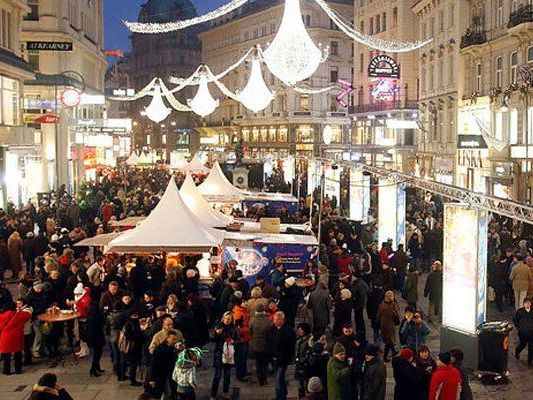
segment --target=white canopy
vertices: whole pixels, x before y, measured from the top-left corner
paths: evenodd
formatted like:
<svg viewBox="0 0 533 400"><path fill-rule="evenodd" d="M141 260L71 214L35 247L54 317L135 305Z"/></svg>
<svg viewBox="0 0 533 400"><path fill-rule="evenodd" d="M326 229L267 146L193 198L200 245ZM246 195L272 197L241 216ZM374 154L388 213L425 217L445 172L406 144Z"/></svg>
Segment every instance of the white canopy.
<svg viewBox="0 0 533 400"><path fill-rule="evenodd" d="M180 190L180 195L187 206L193 213L197 217L207 226L214 227L225 227L232 222L232 218L225 215L221 212L214 210L204 198L199 191L194 182L190 174L187 174L185 181L184 181Z"/></svg>
<svg viewBox="0 0 533 400"><path fill-rule="evenodd" d="M148 157L146 153L143 151L138 158L137 164L147 164L151 163L151 161Z"/></svg>
<svg viewBox="0 0 533 400"><path fill-rule="evenodd" d="M139 158L134 150L130 155L126 161L126 164L130 166L134 166L138 164L139 162Z"/></svg>
<svg viewBox="0 0 533 400"><path fill-rule="evenodd" d="M210 171L210 169L202 164L198 157L193 156L188 164L183 168L179 171L186 173L201 173L208 174Z"/></svg>
<svg viewBox="0 0 533 400"><path fill-rule="evenodd" d="M130 253L150 253L162 251L177 252L207 252L213 247L221 245L223 241L223 234L216 230L203 224L187 207L180 194L173 178L171 178L164 194L157 206L143 222L110 242L106 248L107 252Z"/></svg>
<svg viewBox="0 0 533 400"><path fill-rule="evenodd" d="M198 189L203 196L209 201L224 202L240 201L244 196L245 192L237 188L231 184L222 171L218 162L215 162L209 174L202 184L198 186Z"/></svg>

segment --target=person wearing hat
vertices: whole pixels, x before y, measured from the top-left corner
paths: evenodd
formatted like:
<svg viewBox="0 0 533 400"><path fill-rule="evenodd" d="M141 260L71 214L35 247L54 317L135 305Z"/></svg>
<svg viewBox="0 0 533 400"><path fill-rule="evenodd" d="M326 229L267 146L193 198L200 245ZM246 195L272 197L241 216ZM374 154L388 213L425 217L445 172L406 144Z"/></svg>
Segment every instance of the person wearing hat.
<svg viewBox="0 0 533 400"><path fill-rule="evenodd" d="M409 400L416 399L419 395L422 378L422 371L417 368L413 362L414 358L414 351L409 348L404 348L400 351L398 356L393 358L392 363L393 373L395 381L394 396L394 400Z"/></svg>
<svg viewBox="0 0 533 400"><path fill-rule="evenodd" d="M320 378L315 376L310 378L307 384L307 393L304 398L304 400L326 400L326 399L325 395L321 392L323 391L323 387L322 382Z"/></svg>
<svg viewBox="0 0 533 400"><path fill-rule="evenodd" d="M256 372L259 386L263 386L267 384L268 367L267 344L267 335L273 325L271 320L268 317L266 313L266 306L260 302L256 308L250 323L250 332L252 335L250 343L250 350L254 353L256 362Z"/></svg>
<svg viewBox="0 0 533 400"><path fill-rule="evenodd" d="M80 350L75 354L80 358L86 357L90 354L88 345L87 344L87 319L89 307L91 303L91 292L90 288L86 287L85 288L82 282L78 283L73 292L74 296L74 300L68 300L67 304L75 309L80 315L78 318L80 341Z"/></svg>
<svg viewBox="0 0 533 400"><path fill-rule="evenodd" d="M74 400L70 395L65 389L60 387L57 382L57 375L50 373L45 373L39 380L37 384L33 386L31 394L28 400Z"/></svg>
<svg viewBox="0 0 533 400"><path fill-rule="evenodd" d="M220 309L222 313L232 310L228 307L230 306L230 302L238 286L238 278L234 277L229 278L228 283L222 290L220 294L219 305L220 303Z"/></svg>
<svg viewBox="0 0 533 400"><path fill-rule="evenodd" d="M315 336L319 336L323 334L330 323L330 311L333 306L333 302L327 287L324 283L319 281L316 287L309 295L309 299L306 306L311 312L313 319L313 333Z"/></svg>
<svg viewBox="0 0 533 400"><path fill-rule="evenodd" d="M437 368L431 378L429 392L429 400L456 400L461 391L462 383L460 372L456 368L451 365L451 356L450 352L443 352L438 355L437 364Z"/></svg>
<svg viewBox="0 0 533 400"><path fill-rule="evenodd" d="M386 388L387 368L379 356L380 350L376 345L370 345L365 350L365 361L363 365L362 371L361 400L385 400Z"/></svg>
<svg viewBox="0 0 533 400"><path fill-rule="evenodd" d="M351 369L346 360L346 351L344 347L341 343L337 342L333 348L333 354L328 363L327 368L327 375L328 397L330 399L343 400L351 400L353 395L352 390L352 382L351 384L352 373Z"/></svg>
<svg viewBox="0 0 533 400"><path fill-rule="evenodd" d="M300 301L300 293L298 289L295 285L296 280L293 276L286 278L281 293L279 305L279 309L284 312L285 316L285 321L290 327L294 327L297 313L298 306Z"/></svg>
<svg viewBox="0 0 533 400"><path fill-rule="evenodd" d="M42 281L37 280L33 284L32 288L29 293L26 299L29 307L33 309L32 318L35 336L32 351L34 358L39 358L42 350L43 340L43 336L41 330L41 324L37 317L39 315L45 313L50 306L52 301L49 295L45 289L45 285Z"/></svg>

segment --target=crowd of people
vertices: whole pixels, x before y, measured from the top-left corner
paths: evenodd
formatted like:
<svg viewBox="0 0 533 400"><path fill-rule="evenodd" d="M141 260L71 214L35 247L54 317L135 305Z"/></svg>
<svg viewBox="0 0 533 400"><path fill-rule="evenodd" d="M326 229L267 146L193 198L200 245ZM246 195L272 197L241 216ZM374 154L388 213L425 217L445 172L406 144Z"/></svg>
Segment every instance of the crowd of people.
<svg viewBox="0 0 533 400"><path fill-rule="evenodd" d="M467 370L463 367L463 352L457 347L433 356L426 342L442 315L442 198L409 191L406 212L406 245L393 249L389 241L378 246L374 208L367 225L356 224L344 218L335 199L326 199L321 212L319 256L311 260L299 277L289 274L280 258L273 261L269 276L260 275L250 283L235 260L228 261L221 270L213 271L208 300L200 296L197 256L182 257L179 264L157 256L103 255L98 251L74 245L82 239L109 231L114 219L147 214L154 208L170 177L166 170L133 170L113 171L72 197L62 189L34 205L29 203L20 209L10 205L0 216L0 265L6 278L20 278L17 291L0 286L0 346L4 374L20 373L24 366L46 357L55 358L76 349L76 358L91 357L90 377L102 376L101 359L108 348L115 378L143 388L142 398L196 399L198 369L206 367L206 350L212 353L210 398L229 398L232 378L249 385L252 370L259 386L273 382L275 399L287 399L289 380L295 379L300 399L377 400L385 399L388 362L395 380L394 399L472 399ZM532 240L508 221L493 219L489 232L489 282L498 308L507 303L517 308L514 320L520 341L515 357L529 344L528 364L533 358L533 314L531 307L533 276ZM37 318L53 307L75 310L80 316L73 322L49 323ZM34 389L36 399L49 392L68 394L56 387L58 379L47 375ZM419 278L427 272L423 292L419 293ZM421 308L421 293L429 302L428 310ZM318 229L318 211L312 217L313 226ZM294 376L288 376L288 366L294 365Z"/></svg>

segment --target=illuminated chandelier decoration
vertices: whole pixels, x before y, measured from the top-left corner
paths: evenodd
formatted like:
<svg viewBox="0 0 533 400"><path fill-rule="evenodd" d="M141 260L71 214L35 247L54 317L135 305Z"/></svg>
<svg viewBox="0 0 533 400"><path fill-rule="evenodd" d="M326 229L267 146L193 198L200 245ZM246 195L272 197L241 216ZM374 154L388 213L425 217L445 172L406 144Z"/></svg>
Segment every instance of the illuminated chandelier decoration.
<svg viewBox="0 0 533 400"><path fill-rule="evenodd" d="M187 101L189 105L193 112L200 116L205 117L213 113L219 104L219 100L215 100L212 96L209 90L208 85L208 71L201 71L199 77L198 90L194 98Z"/></svg>
<svg viewBox="0 0 533 400"><path fill-rule="evenodd" d="M154 122L158 123L164 120L169 116L171 112L171 108L168 108L163 101L161 87L159 84L155 84L153 90L152 96L152 100L148 107L145 108L144 113L148 118Z"/></svg>
<svg viewBox="0 0 533 400"><path fill-rule="evenodd" d="M321 48L315 45L305 28L301 13L300 0L285 0L285 7L280 27L273 40L267 48L262 53L263 58L271 73L287 85L291 86L310 77L318 68L327 56L328 51L322 54Z"/></svg>
<svg viewBox="0 0 533 400"><path fill-rule="evenodd" d="M251 61L251 70L249 79L245 87L242 91L237 93L237 100L248 109L256 113L265 109L266 109L275 97L275 92L270 91L264 80L261 69L261 62L258 58Z"/></svg>

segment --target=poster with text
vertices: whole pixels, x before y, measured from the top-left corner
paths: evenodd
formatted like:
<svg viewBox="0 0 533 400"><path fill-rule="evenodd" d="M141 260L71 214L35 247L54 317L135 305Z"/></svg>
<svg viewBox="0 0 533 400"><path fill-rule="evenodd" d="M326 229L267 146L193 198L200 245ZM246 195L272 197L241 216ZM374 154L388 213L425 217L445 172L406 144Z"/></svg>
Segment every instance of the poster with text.
<svg viewBox="0 0 533 400"><path fill-rule="evenodd" d="M336 197L338 205L340 197L340 172L341 172L340 168L334 169L330 166L327 166L325 172L325 188L324 195L332 199Z"/></svg>
<svg viewBox="0 0 533 400"><path fill-rule="evenodd" d="M350 219L356 221L363 221L364 217L364 198L365 190L363 178L363 171L358 168L350 168L350 186L349 190L350 200L349 207L350 215Z"/></svg>

